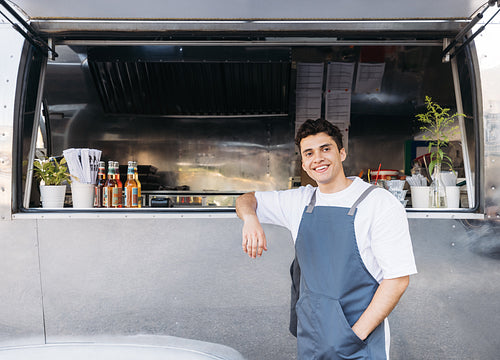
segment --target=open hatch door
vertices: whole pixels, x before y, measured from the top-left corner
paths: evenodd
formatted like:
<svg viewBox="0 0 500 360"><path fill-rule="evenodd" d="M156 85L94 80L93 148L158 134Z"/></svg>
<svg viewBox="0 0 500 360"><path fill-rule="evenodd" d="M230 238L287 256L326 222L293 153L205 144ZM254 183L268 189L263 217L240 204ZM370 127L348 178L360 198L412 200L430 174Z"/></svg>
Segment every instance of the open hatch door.
<svg viewBox="0 0 500 360"><path fill-rule="evenodd" d="M418 1L410 0L400 0L396 2L388 0L358 2L349 0L339 0L335 1L323 0L306 1L298 0L282 0L269 2L265 0L218 0L214 1L194 0L179 1L173 0L149 0L141 1L140 5L135 1L107 1L91 0L87 1L71 0L15 0L14 3L28 15L31 20L82 19L107 19L111 20L128 19L154 20L163 19L181 20L188 19L198 19L209 20L213 19L228 20L234 19L277 20L285 19L308 20L322 19L333 20L388 20L467 19L485 4L485 0L422 0Z"/></svg>

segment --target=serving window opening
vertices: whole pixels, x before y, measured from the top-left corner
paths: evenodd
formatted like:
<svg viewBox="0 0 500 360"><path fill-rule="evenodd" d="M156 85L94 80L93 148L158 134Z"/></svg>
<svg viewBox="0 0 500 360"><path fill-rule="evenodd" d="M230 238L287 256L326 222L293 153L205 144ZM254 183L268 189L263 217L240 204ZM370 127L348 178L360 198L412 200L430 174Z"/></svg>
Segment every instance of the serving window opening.
<svg viewBox="0 0 500 360"><path fill-rule="evenodd" d="M118 161L122 184L126 181L128 161L137 161L142 188L141 207L132 211L232 210L236 197L247 191L288 189L312 182L301 169L300 157L294 144L295 131L305 119L324 117L342 130L348 155L344 165L346 176L356 176L383 185L388 181L410 177L417 169L428 179L429 152L428 144L415 115L426 111L424 99L428 96L452 113L463 112L466 116L455 124L459 129L444 151L450 159L459 189L459 206L446 211L473 212L479 203L476 196L477 134L474 80L467 51L457 56L454 70L451 63L442 62L442 41L423 45L318 45L248 46L244 43L232 46L147 45L141 46L58 45L58 59L47 62L42 91L44 109L39 126L44 146L37 145L34 154L60 157L65 149L88 148L102 151L101 161ZM25 211L39 211L40 203L35 184L21 194L30 201ZM412 203L410 185L405 181L403 202L409 212L440 211L444 209L415 208ZM68 185L64 211L72 207L71 191ZM37 133L25 130L22 137L26 139ZM456 86L460 89L461 99L457 102ZM102 211L127 211L123 208Z"/></svg>

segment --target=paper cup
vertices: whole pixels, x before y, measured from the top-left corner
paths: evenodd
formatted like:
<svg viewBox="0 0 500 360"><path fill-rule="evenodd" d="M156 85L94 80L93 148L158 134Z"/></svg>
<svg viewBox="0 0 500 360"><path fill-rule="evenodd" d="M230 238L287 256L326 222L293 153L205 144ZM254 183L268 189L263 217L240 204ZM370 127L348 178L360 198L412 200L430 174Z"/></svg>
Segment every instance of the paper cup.
<svg viewBox="0 0 500 360"><path fill-rule="evenodd" d="M459 208L460 202L460 187L456 186L446 186L447 206L449 208Z"/></svg>
<svg viewBox="0 0 500 360"><path fill-rule="evenodd" d="M411 193L412 207L415 208L429 208L429 191L430 187L426 186L411 186Z"/></svg>
<svg viewBox="0 0 500 360"><path fill-rule="evenodd" d="M76 180L71 183L72 193L73 208L94 208L94 191L95 185L91 184L86 184L77 182Z"/></svg>

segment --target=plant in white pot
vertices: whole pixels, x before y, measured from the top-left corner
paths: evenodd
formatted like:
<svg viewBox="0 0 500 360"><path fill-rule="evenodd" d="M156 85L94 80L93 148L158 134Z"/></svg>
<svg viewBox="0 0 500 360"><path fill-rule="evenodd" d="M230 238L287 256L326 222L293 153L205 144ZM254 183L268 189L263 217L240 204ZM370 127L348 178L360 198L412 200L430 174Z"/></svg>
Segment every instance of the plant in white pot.
<svg viewBox="0 0 500 360"><path fill-rule="evenodd" d="M64 205L64 201L66 190L66 186L63 182L71 182L66 163L66 161L63 157L59 162L54 158L51 158L43 160L35 160L34 165L34 177L40 181L40 192L43 208L62 208Z"/></svg>
<svg viewBox="0 0 500 360"><path fill-rule="evenodd" d="M431 97L426 96L425 101L427 112L415 116L423 125L419 128L427 133L423 134L423 139L429 141L428 149L430 153L430 162L428 165L428 171L433 180L429 190L429 207L443 208L447 207L446 188L442 178L442 166L445 165L454 173L452 159L442 150L447 147L450 141L450 138L456 134L458 130L458 126L454 125L455 119L460 116L466 116L463 114L455 113L450 115L450 108L443 108L435 102L433 102Z"/></svg>

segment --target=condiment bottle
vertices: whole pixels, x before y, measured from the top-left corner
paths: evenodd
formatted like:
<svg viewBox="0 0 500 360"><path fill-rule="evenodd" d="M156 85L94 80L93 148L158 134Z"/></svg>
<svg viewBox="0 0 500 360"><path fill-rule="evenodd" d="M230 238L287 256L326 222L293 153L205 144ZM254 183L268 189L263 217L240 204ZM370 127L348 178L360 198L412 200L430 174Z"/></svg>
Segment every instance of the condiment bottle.
<svg viewBox="0 0 500 360"><path fill-rule="evenodd" d="M99 161L98 170L98 176L97 183L95 187L94 207L99 208L105 207L104 204L104 195L105 191L106 177L105 162L103 161Z"/></svg>
<svg viewBox="0 0 500 360"><path fill-rule="evenodd" d="M103 200L103 207L109 208L113 207L114 203L118 200L114 199L113 193L114 194L115 192L115 188L117 187L117 183L115 179L115 175L114 162L112 161L108 161L108 173L107 178L104 189Z"/></svg>
<svg viewBox="0 0 500 360"><path fill-rule="evenodd" d="M129 161L127 171L127 180L125 183L125 197L124 206L128 208L138 208L138 188L136 180L133 178L135 177L134 170L134 166L132 161Z"/></svg>
<svg viewBox="0 0 500 360"><path fill-rule="evenodd" d="M138 207L141 208L142 206L141 186L141 182L139 180L137 162L135 161L133 161L134 173L134 178L136 182L138 190Z"/></svg>
<svg viewBox="0 0 500 360"><path fill-rule="evenodd" d="M115 169L115 174L114 174L117 185L116 188L113 193L116 198L112 200L114 201L116 200L116 206L113 202L113 207L117 207L121 208L123 204L122 198L123 196L123 185L120 179L119 164L119 162L115 161L114 160L113 165Z"/></svg>

